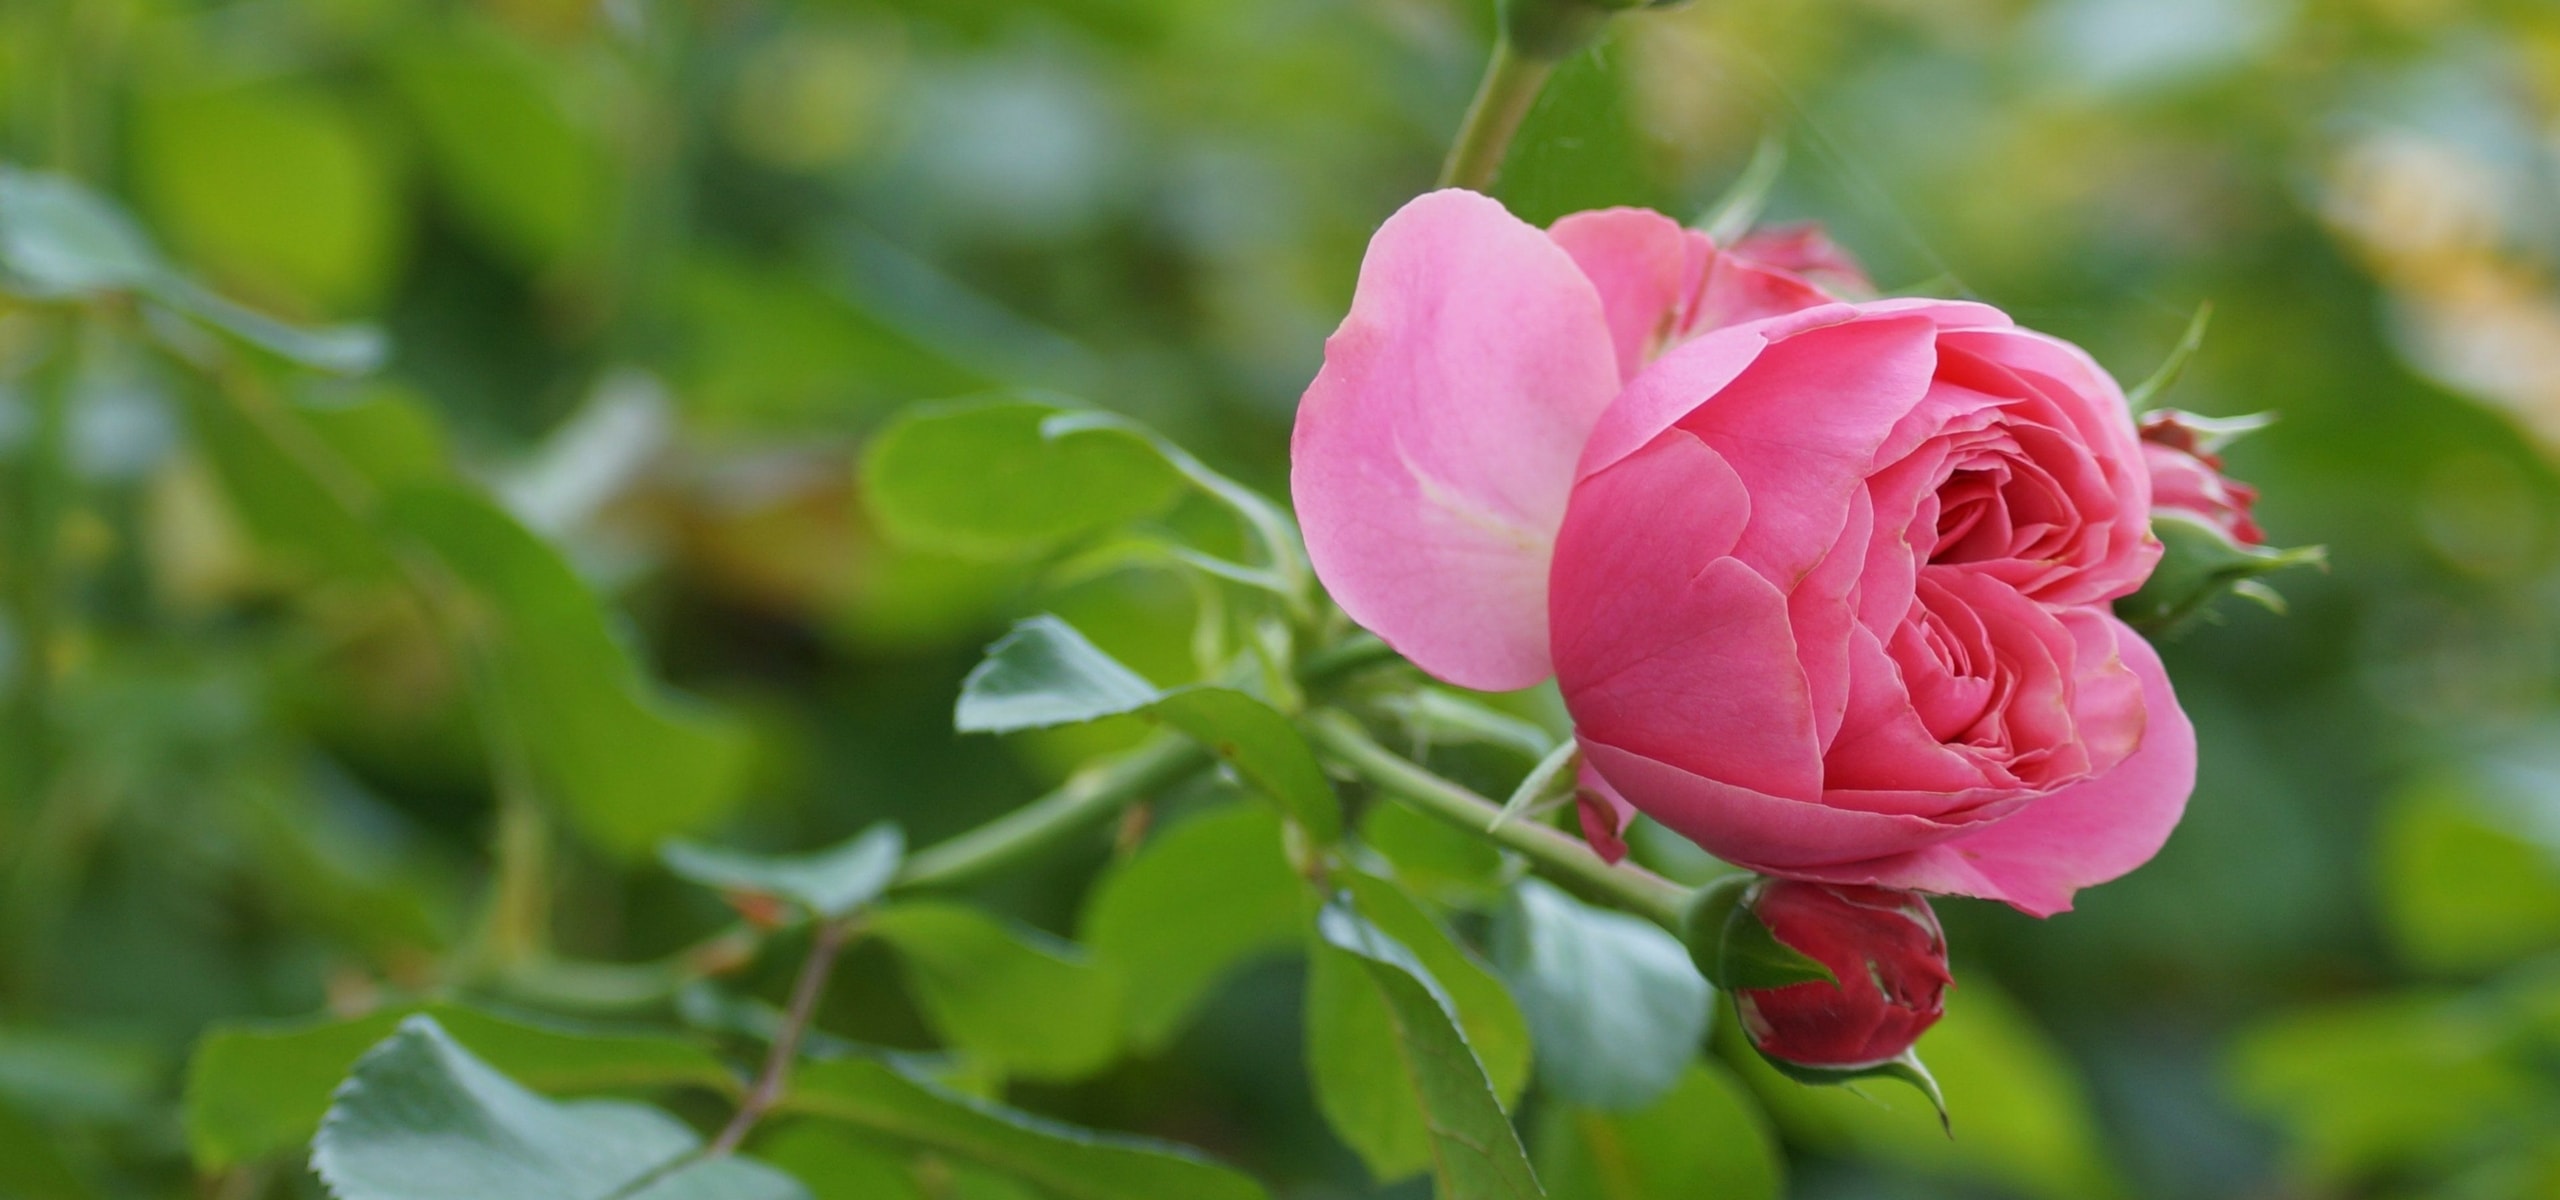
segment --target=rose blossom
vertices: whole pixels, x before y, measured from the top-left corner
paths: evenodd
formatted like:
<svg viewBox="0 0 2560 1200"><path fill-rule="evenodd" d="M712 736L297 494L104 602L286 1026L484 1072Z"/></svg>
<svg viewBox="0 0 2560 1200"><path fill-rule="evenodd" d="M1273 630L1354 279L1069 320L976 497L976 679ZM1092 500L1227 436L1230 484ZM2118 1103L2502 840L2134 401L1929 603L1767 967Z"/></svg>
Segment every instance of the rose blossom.
<svg viewBox="0 0 2560 1200"><path fill-rule="evenodd" d="M1630 809L1645 812L1728 861L1771 875L1990 897L2040 915L2067 909L2071 893L2148 860L2177 820L2192 782L2194 742L2152 649L2104 607L2139 586L2156 560L2149 479L2121 391L2087 356L1979 304L1906 300L1836 303L1804 278L1636 209L1576 214L1543 233L1472 192L1442 191L1407 204L1373 239L1353 304L1303 402L1293 443L1292 488L1316 569L1345 610L1427 671L1459 686L1510 690L1556 675L1585 754L1586 830L1609 852Z"/></svg>
<svg viewBox="0 0 2560 1200"><path fill-rule="evenodd" d="M1827 1069L1852 1069L1880 1064L1902 1055L1941 1017L1943 991L1952 981L1943 933L1925 898L1917 893L1865 886L1774 880L1757 885L1747 905L1776 941L1823 964L1835 977L1770 988L1736 988L1733 999L1744 1030L1761 1052L1782 1062Z"/></svg>

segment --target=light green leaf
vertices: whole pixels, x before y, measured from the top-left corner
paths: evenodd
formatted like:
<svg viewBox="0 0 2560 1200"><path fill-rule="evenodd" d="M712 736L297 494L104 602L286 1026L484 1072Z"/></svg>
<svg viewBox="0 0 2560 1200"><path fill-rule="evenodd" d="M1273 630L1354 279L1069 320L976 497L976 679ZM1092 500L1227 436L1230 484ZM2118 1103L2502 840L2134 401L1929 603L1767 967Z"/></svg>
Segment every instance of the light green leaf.
<svg viewBox="0 0 2560 1200"><path fill-rule="evenodd" d="M2503 806L2494 795L2453 779L2412 786L2390 802L2380 826L2376 852L2384 921L2403 957L2429 970L2456 972L2492 969L2560 945L2560 850L2524 832L2531 827L2512 802Z"/></svg>
<svg viewBox="0 0 2560 1200"><path fill-rule="evenodd" d="M118 207L68 178L0 165L0 264L21 288L43 296L145 288L161 279L167 270L145 235Z"/></svg>
<svg viewBox="0 0 2560 1200"><path fill-rule="evenodd" d="M394 264L405 232L393 162L356 107L316 87L263 81L245 85L150 82L135 96L133 158L140 199L180 256L253 295L292 297L305 310L342 311L374 301Z"/></svg>
<svg viewBox="0 0 2560 1200"><path fill-rule="evenodd" d="M1561 1102L1541 1107L1532 1140L1538 1174L1555 1200L1706 1200L1777 1200L1783 1193L1784 1158L1750 1093L1723 1071L1705 1062L1687 1065L1672 1089L1634 1111L1604 1111Z"/></svg>
<svg viewBox="0 0 2560 1200"><path fill-rule="evenodd" d="M300 364L344 375L364 374L378 368L389 355L389 339L376 327L359 323L308 329L290 325L238 304L186 280L172 278L151 293L158 302L243 341Z"/></svg>
<svg viewBox="0 0 2560 1200"><path fill-rule="evenodd" d="M1097 1133L963 1095L889 1063L864 1057L810 1061L795 1072L781 1110L845 1123L870 1134L1017 1177L1057 1200L1267 1200L1267 1193L1249 1177L1210 1162L1189 1148L1147 1139Z"/></svg>
<svg viewBox="0 0 2560 1200"><path fill-rule="evenodd" d="M1646 920L1587 906L1541 880L1521 880L1495 922L1492 939L1495 960L1526 1016L1536 1050L1538 1079L1557 1098L1576 1105L1613 1110L1643 1108L1680 1082L1706 1032L1715 997L1679 941Z"/></svg>
<svg viewBox="0 0 2560 1200"><path fill-rule="evenodd" d="M1951 1138L1926 1095L1911 1089L1812 1087L1784 1078L1751 1050L1730 1021L1718 1027L1727 1055L1792 1139L1831 1153L1855 1154L1896 1168L1997 1184L2020 1195L2048 1200L2102 1200L2122 1194L2122 1185L2105 1152L2085 1091L2063 1055L1989 979L1975 975L1947 994L1946 1015L1921 1043L1954 1118Z"/></svg>
<svg viewBox="0 0 2560 1200"><path fill-rule="evenodd" d="M1494 844L1453 824L1401 804L1371 804L1361 819L1360 843L1392 864L1396 880L1439 905L1488 911L1500 904L1516 871Z"/></svg>
<svg viewBox="0 0 2560 1200"><path fill-rule="evenodd" d="M2228 1062L2233 1089L2244 1106L2273 1119L2289 1136L2288 1156L2298 1175L2317 1192L2346 1193L2360 1177L2397 1168L2450 1167L2478 1157L2483 1131L2530 1128L2548 1112L2554 1094L2547 1080L2524 1060L2511 1016L2475 997L2419 994L2385 997L2284 1014L2241 1035Z"/></svg>
<svg viewBox="0 0 2560 1200"><path fill-rule="evenodd" d="M870 509L889 536L939 551L995 558L1024 556L1048 550L1074 538L1161 511L1179 494L1183 478L1148 441L1121 428L1088 426L1051 433L1043 424L1063 411L1056 405L1015 399L980 399L913 407L876 436L864 457L864 481Z"/></svg>
<svg viewBox="0 0 2560 1200"><path fill-rule="evenodd" d="M611 229L608 169L599 137L576 121L559 90L567 77L510 37L483 24L456 19L412 30L391 44L390 79L415 120L433 168L433 179L480 241L524 267L540 269L588 258L600 251Z"/></svg>
<svg viewBox="0 0 2560 1200"><path fill-rule="evenodd" d="M671 842L662 848L662 857L673 872L695 883L722 890L771 896L796 902L822 918L842 918L884 893L904 857L904 837L896 825L878 824L838 846L812 854L796 856L764 856L682 841Z"/></svg>
<svg viewBox="0 0 2560 1200"><path fill-rule="evenodd" d="M406 1017L392 1036L366 1052L339 1090L314 1142L312 1168L341 1200L637 1200L786 1200L807 1195L796 1182L771 1169L743 1161L689 1162L701 1147L690 1127L652 1108L608 1100L560 1105L536 1095L463 1049L429 1016Z"/></svg>
<svg viewBox="0 0 2560 1200"><path fill-rule="evenodd" d="M1080 948L1032 930L1010 926L973 909L940 902L912 902L879 909L869 921L869 932L897 949L906 976L926 1017L947 1042L1017 1075L1048 1080L1074 1079L1105 1065L1118 1053L1121 1018L1121 980Z"/></svg>
<svg viewBox="0 0 2560 1200"><path fill-rule="evenodd" d="M385 1012L354 1020L288 1024L216 1026L199 1041L188 1072L183 1109L188 1138L197 1166L208 1171L256 1161L301 1144L317 1129L335 1087L365 1050L390 1035L406 1016L426 1014L480 1057L539 1091L561 1093L686 1086L724 1092L737 1091L736 1075L717 1058L695 1042L659 1035L618 1034L555 1024L531 1024L449 1006Z"/></svg>
<svg viewBox="0 0 2560 1200"><path fill-rule="evenodd" d="M1123 1019L1133 1046L1144 1051L1163 1047L1217 980L1253 956L1297 948L1310 907L1309 890L1290 868L1282 851L1282 822L1265 806L1240 804L1185 820L1153 838L1133 857L1106 872L1091 893L1078 933L1097 959L1124 978Z"/></svg>
<svg viewBox="0 0 2560 1200"><path fill-rule="evenodd" d="M1310 1062L1320 1106L1335 1129L1384 1182L1427 1168L1433 1172L1442 1200L1516 1200L1544 1195L1480 1058L1453 1018L1450 994L1433 981L1420 956L1346 904L1336 902L1319 916L1320 942L1314 947L1308 1005Z"/></svg>
<svg viewBox="0 0 2560 1200"><path fill-rule="evenodd" d="M2174 633L2207 611L2212 602L2223 594L2260 581L2258 577L2295 567L2323 565L2326 549L2317 546L2288 549L2240 545L2206 522L2178 512L2154 513L2151 532L2165 547L2160 562L2139 590L2114 602L2115 615L2147 633Z"/></svg>
<svg viewBox="0 0 2560 1200"><path fill-rule="evenodd" d="M1155 702L1162 693L1152 683L1116 661L1059 618L1045 613L1022 621L989 649L987 656L964 680L954 723L961 732L1006 732L1086 721L1137 711Z"/></svg>
<svg viewBox="0 0 2560 1200"><path fill-rule="evenodd" d="M487 498L457 486L417 486L397 490L385 501L384 523L432 549L487 607L503 721L518 731L536 773L567 818L601 848L627 855L646 853L665 838L709 824L733 806L745 784L750 747L747 730L733 719L665 693L642 675L626 647L614 634L604 607L554 547L529 532Z"/></svg>

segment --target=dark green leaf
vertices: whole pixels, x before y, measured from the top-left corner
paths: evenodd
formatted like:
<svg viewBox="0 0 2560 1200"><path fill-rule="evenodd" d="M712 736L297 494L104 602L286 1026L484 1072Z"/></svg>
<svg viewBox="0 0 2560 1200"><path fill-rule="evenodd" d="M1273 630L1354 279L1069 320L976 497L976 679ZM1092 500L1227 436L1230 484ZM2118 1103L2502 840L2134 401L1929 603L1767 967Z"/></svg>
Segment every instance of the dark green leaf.
<svg viewBox="0 0 2560 1200"><path fill-rule="evenodd" d="M1686 1067L1673 1088L1642 1109L1608 1112L1560 1102L1540 1109L1533 1140L1538 1173L1555 1200L1777 1200L1781 1197L1784 1159L1759 1109L1746 1090L1713 1064L1694 1063Z"/></svg>
<svg viewBox="0 0 2560 1200"><path fill-rule="evenodd" d="M1339 901L1321 913L1309 993L1309 1054L1320 1106L1334 1127L1384 1181L1429 1167L1445 1200L1518 1200L1544 1194L1480 1059L1454 1019L1449 994L1433 982L1416 953ZM1412 1131L1420 1130L1419 1161L1415 1159Z"/></svg>
<svg viewBox="0 0 2560 1200"><path fill-rule="evenodd" d="M1297 948L1310 906L1308 889L1287 864L1280 819L1263 805L1240 804L1183 821L1151 840L1136 856L1114 867L1094 886L1078 934L1099 960L1123 978L1123 1024L1136 1049L1162 1048L1216 981L1252 956Z"/></svg>
<svg viewBox="0 0 2560 1200"><path fill-rule="evenodd" d="M490 610L489 633L503 720L521 734L523 750L565 816L602 848L626 854L645 853L667 837L703 826L729 810L745 785L750 747L746 728L723 715L669 695L645 678L613 630L603 605L558 552L481 495L457 486L416 486L395 491L385 502L386 525L432 549Z"/></svg>
<svg viewBox="0 0 2560 1200"><path fill-rule="evenodd" d="M1121 982L1111 971L1094 963L1081 948L951 903L917 902L882 908L870 918L868 930L897 949L908 979L926 1016L949 1043L1012 1073L1040 1079L1074 1079L1107 1064L1119 1050Z"/></svg>
<svg viewBox="0 0 2560 1200"><path fill-rule="evenodd" d="M904 856L904 836L895 825L880 824L831 849L801 856L764 856L682 841L671 842L662 848L662 856L671 870L692 882L727 891L765 895L796 902L822 918L842 918L881 895L893 878Z"/></svg>
<svg viewBox="0 0 2560 1200"><path fill-rule="evenodd" d="M1115 660L1058 617L1044 614L1023 620L989 649L987 657L965 678L954 722L961 732L1005 732L1085 721L1133 712L1152 704L1161 694L1157 687Z"/></svg>
<svg viewBox="0 0 2560 1200"><path fill-rule="evenodd" d="M1321 845L1337 841L1341 830L1340 800L1304 738L1289 720L1263 701L1233 689L1201 686L1174 690L1151 706L1154 713L1228 762L1248 784L1274 801L1311 838Z"/></svg>
<svg viewBox="0 0 2560 1200"><path fill-rule="evenodd" d="M659 1200L783 1200L806 1195L796 1182L760 1165L734 1161L688 1163L701 1147L691 1128L656 1110L613 1100L558 1104L538 1096L463 1049L429 1016L405 1018L391 1037L366 1052L339 1089L314 1141L312 1167L340 1200L608 1200L649 1196Z"/></svg>
<svg viewBox="0 0 2560 1200"><path fill-rule="evenodd" d="M980 400L914 407L878 435L864 458L864 481L871 510L890 536L947 553L1006 558L1045 551L1073 538L1157 512L1173 502L1183 478L1148 441L1121 428L1089 425L1050 430L1044 424L1065 410L1053 404L1011 399Z"/></svg>
<svg viewBox="0 0 2560 1200"><path fill-rule="evenodd" d="M734 1092L738 1083L729 1068L696 1043L664 1036L615 1034L547 1024L535 1025L445 1005L419 1010L386 1012L348 1021L215 1028L199 1042L188 1072L184 1109L188 1138L198 1166L209 1171L258 1160L303 1143L316 1130L334 1089L363 1052L392 1033L406 1016L424 1013L480 1057L533 1088L552 1094L684 1086Z"/></svg>
<svg viewBox="0 0 2560 1200"><path fill-rule="evenodd" d="M1492 941L1496 962L1529 1021L1541 1084L1561 1100L1592 1108L1631 1109L1649 1105L1678 1083L1705 1035L1715 996L1678 941L1648 921L1587 906L1540 880L1522 880L1495 923Z"/></svg>
<svg viewBox="0 0 2560 1200"><path fill-rule="evenodd" d="M1015 1176L1059 1200L1266 1200L1267 1193L1248 1177L1212 1163L1185 1147L1146 1139L1096 1133L956 1093L913 1072L870 1058L811 1061L795 1072L783 1110L846 1123L873 1135Z"/></svg>
<svg viewBox="0 0 2560 1200"><path fill-rule="evenodd" d="M36 1123L8 1104L0 1103L0 1196L27 1197L39 1200L85 1200L97 1194L64 1155L60 1134Z"/></svg>

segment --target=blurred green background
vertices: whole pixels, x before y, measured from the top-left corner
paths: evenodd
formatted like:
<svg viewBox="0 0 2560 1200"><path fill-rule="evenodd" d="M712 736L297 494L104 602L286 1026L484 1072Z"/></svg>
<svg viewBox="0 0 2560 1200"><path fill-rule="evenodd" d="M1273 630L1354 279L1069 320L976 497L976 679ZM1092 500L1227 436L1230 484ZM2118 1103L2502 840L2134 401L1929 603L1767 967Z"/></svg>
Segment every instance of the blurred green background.
<svg viewBox="0 0 2560 1200"><path fill-rule="evenodd" d="M902 402L1012 386L1059 390L1144 419L1239 478L1282 492L1288 423L1376 223L1428 182L1481 66L1492 17L1484 0L8 0L0 6L0 161L66 173L124 201L181 266L222 294L300 323L377 322L392 339L389 367L359 381L264 367L209 373L150 345L145 319L0 300L0 693L10 697L0 793L0 1159L56 1158L104 1196L254 1196L263 1177L192 1178L174 1106L188 1046L210 1020L361 1009L427 979L483 926L494 773L531 770L563 811L551 921L562 954L637 963L698 940L722 913L649 862L654 838L678 828L805 848L890 817L928 844L1031 797L1117 730L970 740L948 732L959 677L1011 617L1057 610L1140 670L1185 678L1196 595L1162 577L973 564L884 546L857 501L862 441ZM1627 19L1564 70L1531 118L1498 190L1530 220L1613 203L1698 213L1771 141L1786 151L1770 215L1824 220L1886 288L1984 298L2142 378L2208 301L2213 332L2169 404L2282 419L2231 453L2278 544L2327 543L2335 569L2282 577L2289 618L2238 605L2167 653L2203 741L2203 783L2160 859L2047 923L1971 901L1943 903L1962 983L1934 1047L1957 1117L1951 1144L1908 1110L1762 1080L1797 1197L2560 1197L2560 396L2560 7L2534 0L1704 0ZM1378 1195L1316 1117L1298 1050L1298 964L1279 960L1230 983L1173 1047L1072 1086L1012 1090L1026 1107L1202 1144L1305 1199ZM523 702L490 718L437 629L296 466L260 456L321 439L368 479L447 481L399 520L461 564L521 654L500 689ZM824 1023L891 1045L927 1040L883 957L857 952ZM991 888L988 903L1064 931L1107 845Z"/></svg>

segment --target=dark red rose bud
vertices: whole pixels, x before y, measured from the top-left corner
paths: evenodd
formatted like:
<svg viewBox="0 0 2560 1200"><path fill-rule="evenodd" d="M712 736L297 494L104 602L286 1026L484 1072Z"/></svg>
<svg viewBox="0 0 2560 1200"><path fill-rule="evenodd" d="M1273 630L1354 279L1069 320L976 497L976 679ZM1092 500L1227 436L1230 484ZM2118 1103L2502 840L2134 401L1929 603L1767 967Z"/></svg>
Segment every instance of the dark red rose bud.
<svg viewBox="0 0 2560 1200"><path fill-rule="evenodd" d="M2152 479L2153 513L2174 512L2196 519L2241 546L2259 546L2266 539L2249 512L2256 498L2255 489L2224 477L2214 422L2173 410L2156 410L2142 417L2140 438Z"/></svg>
<svg viewBox="0 0 2560 1200"><path fill-rule="evenodd" d="M1942 993L1951 981L1942 928L1923 895L1912 892L1869 886L1769 880L1749 899L1750 910L1778 942L1825 965L1837 979L1735 991L1734 998L1744 1029L1761 1052L1783 1062L1829 1070L1858 1069L1900 1057L1942 1014Z"/></svg>

